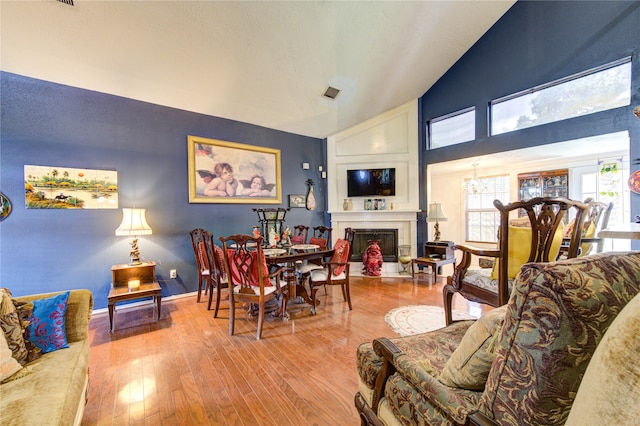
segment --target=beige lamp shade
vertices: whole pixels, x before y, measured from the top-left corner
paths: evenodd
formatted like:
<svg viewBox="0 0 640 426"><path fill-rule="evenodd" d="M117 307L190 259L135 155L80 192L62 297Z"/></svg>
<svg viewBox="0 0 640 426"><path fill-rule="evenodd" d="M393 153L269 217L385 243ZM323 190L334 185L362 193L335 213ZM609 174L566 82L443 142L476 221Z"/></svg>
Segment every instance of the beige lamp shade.
<svg viewBox="0 0 640 426"><path fill-rule="evenodd" d="M429 222L433 222L446 221L448 220L446 216L443 211L442 207L440 203L433 203L429 205L428 215L426 221Z"/></svg>
<svg viewBox="0 0 640 426"><path fill-rule="evenodd" d="M152 234L152 230L146 221L145 214L146 209L127 208L123 208L123 217L122 222L116 230L115 233L116 236L131 236L148 235Z"/></svg>
<svg viewBox="0 0 640 426"><path fill-rule="evenodd" d="M129 265L138 265L142 263L140 260L140 253L137 242L138 242L137 236L142 235L148 235L152 234L152 230L146 221L145 214L145 209L123 208L123 217L122 222L115 232L115 236L133 236L134 238L131 243L131 247Z"/></svg>

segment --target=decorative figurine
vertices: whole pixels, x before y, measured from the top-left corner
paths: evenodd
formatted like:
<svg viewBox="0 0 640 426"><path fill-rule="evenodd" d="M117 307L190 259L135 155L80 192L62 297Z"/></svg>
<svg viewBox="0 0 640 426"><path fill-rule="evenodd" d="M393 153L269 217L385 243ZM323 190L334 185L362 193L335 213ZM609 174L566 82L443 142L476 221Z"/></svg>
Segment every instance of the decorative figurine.
<svg viewBox="0 0 640 426"><path fill-rule="evenodd" d="M268 242L269 240L269 246L273 248L275 248L279 239L280 239L275 230L274 227L271 227L269 233Z"/></svg>
<svg viewBox="0 0 640 426"><path fill-rule="evenodd" d="M282 237L282 241L284 245L289 246L291 245L291 241L290 238L291 232L289 226L287 226L284 231Z"/></svg>
<svg viewBox="0 0 640 426"><path fill-rule="evenodd" d="M369 245L365 251L362 256L363 266L363 274L367 276L381 276L381 269L383 262L383 258L379 244L379 240L374 241L372 240L368 240Z"/></svg>
<svg viewBox="0 0 640 426"><path fill-rule="evenodd" d="M253 229L253 237L256 238L260 237L261 235L258 227L256 226L254 226Z"/></svg>

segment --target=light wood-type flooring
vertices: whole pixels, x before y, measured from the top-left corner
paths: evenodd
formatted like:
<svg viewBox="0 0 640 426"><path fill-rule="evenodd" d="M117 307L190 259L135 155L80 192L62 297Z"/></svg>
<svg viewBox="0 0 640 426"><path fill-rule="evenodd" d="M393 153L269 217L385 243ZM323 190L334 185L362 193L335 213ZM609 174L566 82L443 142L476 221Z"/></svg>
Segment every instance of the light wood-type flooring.
<svg viewBox="0 0 640 426"><path fill-rule="evenodd" d="M89 397L82 425L358 425L359 420L353 401L358 385L355 354L357 345L381 336L398 337L385 322L384 316L392 308L407 305L424 304L442 306L442 276L432 285L430 274L419 274L415 278L373 278L351 277L353 311L349 311L338 287L318 291L320 302L315 317L311 315L309 305L290 305L291 320L266 317L261 341L256 341L256 320L237 308L236 334L228 336L228 303L223 300L218 318L213 319L213 311L207 311L206 302L196 303L195 295L163 302L161 320L155 323L152 304L116 311L115 331L110 335L107 314L94 315L90 323L91 358ZM454 309L478 315L479 307L458 296L454 296Z"/></svg>

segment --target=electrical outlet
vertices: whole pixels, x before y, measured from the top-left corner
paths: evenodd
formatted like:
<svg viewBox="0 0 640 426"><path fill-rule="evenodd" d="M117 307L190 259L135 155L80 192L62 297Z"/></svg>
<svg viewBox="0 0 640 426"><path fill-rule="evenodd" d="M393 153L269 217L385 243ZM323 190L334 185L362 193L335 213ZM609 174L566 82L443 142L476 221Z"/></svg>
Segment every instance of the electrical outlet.
<svg viewBox="0 0 640 426"><path fill-rule="evenodd" d="M177 277L177 270L175 269L171 269L170 272L170 278L172 279L176 279Z"/></svg>

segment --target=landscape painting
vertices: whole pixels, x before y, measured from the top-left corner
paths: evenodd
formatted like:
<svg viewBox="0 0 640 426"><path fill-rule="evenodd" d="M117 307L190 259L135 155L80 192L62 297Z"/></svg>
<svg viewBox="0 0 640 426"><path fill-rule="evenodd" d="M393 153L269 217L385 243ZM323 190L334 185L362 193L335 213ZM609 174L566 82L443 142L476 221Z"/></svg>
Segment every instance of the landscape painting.
<svg viewBox="0 0 640 426"><path fill-rule="evenodd" d="M118 209L118 186L117 171L111 170L80 169L76 168L30 165L24 165L24 173L26 208L31 209Z"/></svg>

